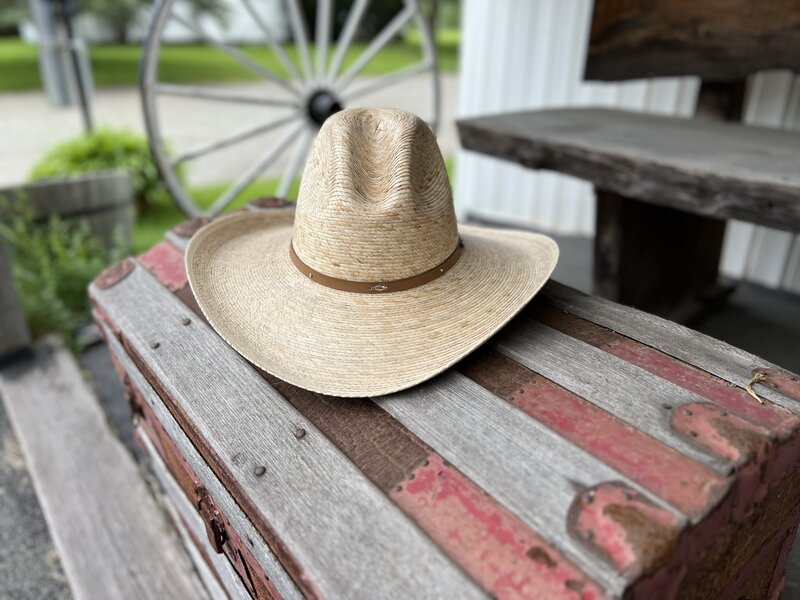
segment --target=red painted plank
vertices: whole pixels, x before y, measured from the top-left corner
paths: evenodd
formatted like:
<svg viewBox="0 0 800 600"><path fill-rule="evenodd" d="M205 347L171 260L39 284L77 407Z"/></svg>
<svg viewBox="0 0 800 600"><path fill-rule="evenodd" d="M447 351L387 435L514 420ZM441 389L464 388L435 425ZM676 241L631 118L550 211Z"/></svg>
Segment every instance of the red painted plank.
<svg viewBox="0 0 800 600"><path fill-rule="evenodd" d="M713 403L689 403L674 409L671 416L671 426L689 441L714 453L737 465L748 463L764 464L772 447L770 432L766 429L738 416Z"/></svg>
<svg viewBox="0 0 800 600"><path fill-rule="evenodd" d="M760 382L796 400L800 401L800 379L792 375L775 369L767 368L760 368L753 371L752 376L759 374L764 378Z"/></svg>
<svg viewBox="0 0 800 600"><path fill-rule="evenodd" d="M593 548L610 562L626 576L632 579L653 574L670 564L674 557L682 527L680 519L675 515L655 505L642 495L622 483L610 482L588 488L578 495L570 509L568 517L568 528L574 536Z"/></svg>
<svg viewBox="0 0 800 600"><path fill-rule="evenodd" d="M495 351L483 350L458 366L462 373L511 403L530 416L579 446L688 515L698 515L715 505L721 496L729 489L730 481L703 465L688 458L558 385Z"/></svg>
<svg viewBox="0 0 800 600"><path fill-rule="evenodd" d="M185 268L183 253L167 241L162 241L155 245L149 250L139 256L138 261L146 268L164 285L173 293L186 285L188 280Z"/></svg>
<svg viewBox="0 0 800 600"><path fill-rule="evenodd" d="M781 435L786 436L800 427L800 418L785 408L772 404L760 404L747 394L743 388L750 376L747 372L742 374L742 387L732 386L727 382L698 368L674 358L656 349L574 316L556 310L550 307L537 305L528 314L542 323L608 352L655 375L693 392Z"/></svg>
<svg viewBox="0 0 800 600"><path fill-rule="evenodd" d="M498 598L510 599L537 598L578 598L586 600L603 597L601 590L541 537L528 528L509 512L484 493L457 471L446 464L440 456L433 454L408 478L389 493L390 497L426 531L431 538L485 589Z"/></svg>

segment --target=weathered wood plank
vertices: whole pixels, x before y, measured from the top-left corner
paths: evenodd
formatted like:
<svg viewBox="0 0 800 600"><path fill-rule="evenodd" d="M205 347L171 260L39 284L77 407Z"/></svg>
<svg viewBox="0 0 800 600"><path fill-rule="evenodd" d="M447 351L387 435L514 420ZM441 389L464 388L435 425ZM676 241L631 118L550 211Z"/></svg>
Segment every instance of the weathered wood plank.
<svg viewBox="0 0 800 600"><path fill-rule="evenodd" d="M145 430L140 427L135 430L135 435L145 448L151 467L163 489L165 497L164 502L178 530L198 572L202 578L210 594L213 599L250 600L251 598L238 575L224 556L216 553L206 540L205 525L196 510L190 503L162 460ZM205 541L205 557L195 545L194 539ZM213 573L206 560L211 561L214 571Z"/></svg>
<svg viewBox="0 0 800 600"><path fill-rule="evenodd" d="M502 353L589 401L665 444L723 474L731 473L732 464L700 449L670 427L670 416L675 406L704 401L701 397L666 380L659 378L636 366L549 327L523 318L516 321L514 329L505 329L492 344Z"/></svg>
<svg viewBox="0 0 800 600"><path fill-rule="evenodd" d="M209 492L219 507L233 524L239 535L252 542L253 555L276 589L284 600L299 600L302 595L252 523L244 513L228 490L216 476L155 391L135 365L107 325L102 324L105 339L112 354L124 370L135 390L139 392L157 417L158 421L190 466L193 472ZM101 323L100 319L96 318L97 323Z"/></svg>
<svg viewBox="0 0 800 600"><path fill-rule="evenodd" d="M551 280L544 287L540 297L556 308L610 329L710 373L740 388L744 388L754 370L771 367L781 373L785 371L769 362L726 343L675 323L632 308L622 306L598 297L588 295ZM761 397L786 408L796 413L800 411L800 403L773 389L757 384L755 388Z"/></svg>
<svg viewBox="0 0 800 600"><path fill-rule="evenodd" d="M596 0L594 8L585 73L586 79L618 80L685 75L694 75L713 80L743 79L757 70L784 68L800 72L800 5L794 0L771 0L767 2L755 2L751 0L701 1L671 0Z"/></svg>
<svg viewBox="0 0 800 600"><path fill-rule="evenodd" d="M457 569L427 537L310 423L257 374L205 324L194 320L189 327L181 324L187 309L144 269L138 266L129 276L108 290L90 290L100 307L126 335L130 350L147 359L150 375L160 383L184 418L193 424L199 437L205 440L204 457L227 482L238 482L240 503L274 551L280 543L280 558L304 593L317 596L394 597L420 594L465 597L484 597L479 588ZM300 427L307 433L299 439L293 433ZM148 298L146 311L141 305L141 298ZM196 368L199 360L205 368Z"/></svg>
<svg viewBox="0 0 800 600"><path fill-rule="evenodd" d="M476 383L457 373L450 371L425 385L392 395L373 399L377 403L426 443L436 448L442 456L561 549L567 557L603 586L612 595L621 594L631 580L633 573L640 575L642 571L609 568L593 550L568 530L568 512L581 491L608 482L622 482L663 509L676 526L681 526L686 520L621 474L543 425L525 417L515 408ZM638 550L629 548L637 563L642 558Z"/></svg>
<svg viewBox="0 0 800 600"><path fill-rule="evenodd" d="M458 125L463 147L518 163L529 168L554 170L593 182L597 187L626 197L720 219L734 218L791 231L800 230L800 175L797 156L800 151L800 135L794 132L709 121L702 121L605 109L562 109L514 113L460 120Z"/></svg>
<svg viewBox="0 0 800 600"><path fill-rule="evenodd" d="M40 501L72 590L76 598L202 598L207 597L176 534L159 508L130 455L111 431L94 396L82 379L75 360L60 343L51 339L42 347L34 362L18 363L0 373L0 393L22 447Z"/></svg>

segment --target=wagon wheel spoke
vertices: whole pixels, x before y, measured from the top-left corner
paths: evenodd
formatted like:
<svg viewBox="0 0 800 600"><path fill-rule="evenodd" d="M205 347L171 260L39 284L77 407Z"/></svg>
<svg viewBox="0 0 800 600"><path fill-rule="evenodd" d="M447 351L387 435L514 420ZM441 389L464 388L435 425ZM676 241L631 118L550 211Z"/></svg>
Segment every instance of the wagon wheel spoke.
<svg viewBox="0 0 800 600"><path fill-rule="evenodd" d="M386 25L372 41L352 66L342 76L340 81L336 83L336 88L339 93L343 92L349 85L352 81L385 45L389 43L394 36L409 22L416 12L416 8L414 4L407 4L405 8L400 12Z"/></svg>
<svg viewBox="0 0 800 600"><path fill-rule="evenodd" d="M276 196L280 198L285 198L294 180L299 173L307 156L309 148L314 138L314 132L308 128L303 134L289 165L283 175L276 192Z"/></svg>
<svg viewBox="0 0 800 600"><path fill-rule="evenodd" d="M272 148L265 154L254 164L221 196L220 196L208 210L208 214L216 214L220 212L225 208L285 151L296 138L306 125L302 124L290 130L273 148Z"/></svg>
<svg viewBox="0 0 800 600"><path fill-rule="evenodd" d="M202 100L217 101L231 103L263 105L267 106L288 107L297 109L301 106L297 100L272 99L259 95L252 95L220 89L197 86L159 83L155 88L156 93L160 95L184 97Z"/></svg>
<svg viewBox="0 0 800 600"><path fill-rule="evenodd" d="M324 82L328 59L328 46L330 35L332 22L332 0L318 0L317 5L316 36L315 40L316 50L316 83L320 84Z"/></svg>
<svg viewBox="0 0 800 600"><path fill-rule="evenodd" d="M300 4L300 0L287 0L289 11L289 15L295 43L297 45L300 56L305 83L311 83L313 78L313 73L308 42L308 35L306 23Z"/></svg>
<svg viewBox="0 0 800 600"><path fill-rule="evenodd" d="M338 76L345 57L355 34L361 22L364 13L369 3L369 0L356 0L351 9L344 27L340 35L335 53L328 70L326 79L329 83Z"/></svg>
<svg viewBox="0 0 800 600"><path fill-rule="evenodd" d="M282 46L278 44L273 33L269 27L257 12L256 12L251 0L241 0L246 9L264 35L268 44L289 75L299 81L304 81L303 75L301 76L294 63L288 56Z"/></svg>
<svg viewBox="0 0 800 600"><path fill-rule="evenodd" d="M378 78L371 82L339 95L342 101L350 101L375 92L398 84L410 78L425 72L430 71L433 67L433 61L426 61L398 70L388 75Z"/></svg>
<svg viewBox="0 0 800 600"><path fill-rule="evenodd" d="M294 114L288 117L270 122L238 132L214 142L196 147L181 154L171 159L170 164L175 167L183 163L222 149L257 136L279 128L300 118L300 114Z"/></svg>
<svg viewBox="0 0 800 600"><path fill-rule="evenodd" d="M295 96L299 96L299 92L291 85L284 80L265 68L237 49L213 37L198 27L173 12L171 16L175 20L194 33L207 43L217 48L250 70L290 92Z"/></svg>

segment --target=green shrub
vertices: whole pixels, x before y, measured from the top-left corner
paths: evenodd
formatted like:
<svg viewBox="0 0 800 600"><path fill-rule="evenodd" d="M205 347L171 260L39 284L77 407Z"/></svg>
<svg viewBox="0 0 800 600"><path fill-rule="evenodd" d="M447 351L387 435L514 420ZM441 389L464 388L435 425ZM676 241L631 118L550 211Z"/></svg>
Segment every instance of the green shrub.
<svg viewBox="0 0 800 600"><path fill-rule="evenodd" d="M7 242L14 282L33 335L56 332L64 336L72 347L76 348L75 329L89 322L90 316L87 286L109 263L122 258L122 244L117 244L118 250L109 251L90 233L87 221L78 221L77 225L65 222L55 215L46 222L35 222L32 210L23 206L4 207L3 219L0 223L0 234Z"/></svg>
<svg viewBox="0 0 800 600"><path fill-rule="evenodd" d="M122 130L100 129L91 134L72 139L54 146L34 167L30 176L31 180L40 180L111 169L125 169L130 173L137 206L143 212L157 204L169 202L169 197L162 183L145 138L131 131Z"/></svg>

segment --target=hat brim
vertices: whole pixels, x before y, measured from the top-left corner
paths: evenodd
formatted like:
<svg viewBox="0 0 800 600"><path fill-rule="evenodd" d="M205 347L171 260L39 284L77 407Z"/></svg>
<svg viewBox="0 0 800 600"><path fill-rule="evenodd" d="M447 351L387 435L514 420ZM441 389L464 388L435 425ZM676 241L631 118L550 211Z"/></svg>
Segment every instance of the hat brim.
<svg viewBox="0 0 800 600"><path fill-rule="evenodd" d="M250 362L283 380L304 389L334 396L361 397L382 395L411 387L445 370L488 339L522 309L547 281L557 262L558 248L553 240L541 234L465 226L458 227L465 247L457 263L442 276L418 288L383 294L366 294L334 290L309 280L292 263L288 253L293 229L293 211L278 210L222 217L201 229L192 239L186 251L186 267L192 291L206 318L221 337Z"/></svg>

